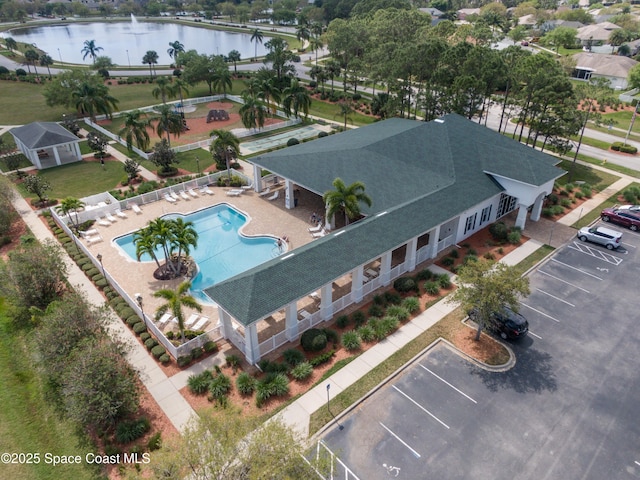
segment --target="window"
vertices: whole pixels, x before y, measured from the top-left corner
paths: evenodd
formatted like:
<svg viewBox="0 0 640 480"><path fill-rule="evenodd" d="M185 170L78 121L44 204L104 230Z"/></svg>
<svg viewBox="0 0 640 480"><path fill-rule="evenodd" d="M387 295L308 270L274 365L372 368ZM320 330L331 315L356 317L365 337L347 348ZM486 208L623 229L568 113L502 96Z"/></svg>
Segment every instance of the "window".
<svg viewBox="0 0 640 480"><path fill-rule="evenodd" d="M466 234L467 232L475 229L477 213L472 214L474 215L469 216L466 220L465 228L464 233Z"/></svg>
<svg viewBox="0 0 640 480"><path fill-rule="evenodd" d="M501 195L497 212L497 218L499 218L514 210L516 206L516 198L509 195L503 193Z"/></svg>
<svg viewBox="0 0 640 480"><path fill-rule="evenodd" d="M484 208L481 213L480 225L481 225L489 221L491 214L492 207L491 205L489 206Z"/></svg>

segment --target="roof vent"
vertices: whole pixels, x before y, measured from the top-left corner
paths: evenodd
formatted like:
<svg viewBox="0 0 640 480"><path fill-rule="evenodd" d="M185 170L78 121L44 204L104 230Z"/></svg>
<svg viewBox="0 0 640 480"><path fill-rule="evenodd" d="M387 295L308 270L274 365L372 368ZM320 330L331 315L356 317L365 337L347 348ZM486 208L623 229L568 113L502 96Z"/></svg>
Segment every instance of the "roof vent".
<svg viewBox="0 0 640 480"><path fill-rule="evenodd" d="M285 260L294 256L295 254L296 253L291 253L283 257L281 257L281 260Z"/></svg>
<svg viewBox="0 0 640 480"><path fill-rule="evenodd" d="M439 123L444 123L446 122L442 119L438 118L439 119L435 119L434 122Z"/></svg>

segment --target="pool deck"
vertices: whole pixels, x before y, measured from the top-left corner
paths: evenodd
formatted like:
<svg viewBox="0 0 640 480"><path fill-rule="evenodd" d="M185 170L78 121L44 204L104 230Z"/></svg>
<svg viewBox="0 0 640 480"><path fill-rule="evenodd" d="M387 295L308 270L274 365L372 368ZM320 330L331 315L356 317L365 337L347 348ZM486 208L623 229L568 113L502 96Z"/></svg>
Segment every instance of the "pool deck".
<svg viewBox="0 0 640 480"><path fill-rule="evenodd" d="M248 216L248 222L240 231L246 235L271 235L279 237L287 236L289 240L288 248L293 249L314 241L307 229L311 226L309 219L312 213L322 212L322 198L307 191L301 191L297 208L287 210L284 205L284 192L281 192L278 199L271 201L250 190L237 197L226 196L226 188L210 187L216 193L212 196L204 194L190 200L181 200L172 204L163 200L141 206L142 214L136 215L132 210L126 210L127 218L121 219L109 226L93 226L98 230L103 241L86 245L94 255L101 254L104 268L131 297L135 293L143 294L145 313L151 316L164 300L153 297L153 293L162 289L175 289L182 280L161 281L154 279L153 272L157 267L154 262L137 262L130 259L111 241L117 237L135 231L146 226L149 221L169 213L188 213L221 203L230 204ZM215 326L218 318L217 309L213 306L203 306L202 314L209 317L210 322L205 329ZM185 319L193 312L185 311Z"/></svg>

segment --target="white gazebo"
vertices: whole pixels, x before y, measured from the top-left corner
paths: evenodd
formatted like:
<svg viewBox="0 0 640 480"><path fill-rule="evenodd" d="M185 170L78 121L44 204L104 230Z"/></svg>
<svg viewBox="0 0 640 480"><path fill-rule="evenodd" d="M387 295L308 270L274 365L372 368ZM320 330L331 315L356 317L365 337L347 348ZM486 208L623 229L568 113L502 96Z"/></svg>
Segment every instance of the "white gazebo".
<svg viewBox="0 0 640 480"><path fill-rule="evenodd" d="M82 160L78 137L55 122L36 122L15 128L10 131L19 149L39 170Z"/></svg>

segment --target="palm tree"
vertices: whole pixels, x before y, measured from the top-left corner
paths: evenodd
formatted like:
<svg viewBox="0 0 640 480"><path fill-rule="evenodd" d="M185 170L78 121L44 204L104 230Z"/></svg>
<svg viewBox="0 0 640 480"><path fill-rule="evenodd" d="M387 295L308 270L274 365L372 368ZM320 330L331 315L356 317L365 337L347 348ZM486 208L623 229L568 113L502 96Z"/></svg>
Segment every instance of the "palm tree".
<svg viewBox="0 0 640 480"><path fill-rule="evenodd" d="M156 99L160 97L162 98L162 103L166 105L166 100L167 96L173 97L173 90L171 87L171 79L166 77L158 77L155 81L157 86L152 90L152 94Z"/></svg>
<svg viewBox="0 0 640 480"><path fill-rule="evenodd" d="M257 28L252 31L251 39L250 37L250 42L254 42L255 40L255 44L254 61L255 61L257 57L257 47L258 43L262 44L264 36L263 33Z"/></svg>
<svg viewBox="0 0 640 480"><path fill-rule="evenodd" d="M157 52L153 51L147 51L143 57L142 62L144 64L148 64L150 69L150 76L153 77L153 73L152 66L153 66L158 63L158 56Z"/></svg>
<svg viewBox="0 0 640 480"><path fill-rule="evenodd" d="M11 56L15 56L13 51L18 48L18 46L16 40L11 37L7 37L6 39L5 37L5 45L7 49L11 52Z"/></svg>
<svg viewBox="0 0 640 480"><path fill-rule="evenodd" d="M212 76L212 84L215 89L223 91L224 98L226 98L226 94L227 88L230 89L232 88L232 77L230 71L226 68L220 68L215 70Z"/></svg>
<svg viewBox="0 0 640 480"><path fill-rule="evenodd" d="M299 112L303 112L306 118L308 114L311 103L311 98L307 89L299 83L298 79L292 79L290 86L285 88L282 93L282 102L285 113L290 116L292 112L297 119L299 116Z"/></svg>
<svg viewBox="0 0 640 480"><path fill-rule="evenodd" d="M231 177L229 159L229 155L238 156L240 141L232 132L224 130L213 130L210 134L211 137L216 136L215 140L211 143L210 150L212 154L223 154L225 159L226 167L228 174L229 182L231 182Z"/></svg>
<svg viewBox="0 0 640 480"><path fill-rule="evenodd" d="M29 49L25 51L24 56L27 63L27 65L33 65L34 67L36 78L38 75L36 65L36 63L39 59L40 58L38 53L33 49Z"/></svg>
<svg viewBox="0 0 640 480"><path fill-rule="evenodd" d="M355 112L352 106L352 102L349 100L342 100L338 102L339 110L337 116L344 118L344 128L346 131L347 125L347 119L351 120L351 114Z"/></svg>
<svg viewBox="0 0 640 480"><path fill-rule="evenodd" d="M79 227L78 210L84 207L85 203L78 199L73 197L68 197L60 201L60 204L56 208L57 212L64 216L69 216L75 230L78 231ZM75 213L75 221L73 216L71 217L71 213Z"/></svg>
<svg viewBox="0 0 640 480"><path fill-rule="evenodd" d="M301 43L302 41L302 45L304 48L304 42L310 38L311 34L311 33L306 23L302 23L297 26L296 31L296 37Z"/></svg>
<svg viewBox="0 0 640 480"><path fill-rule="evenodd" d="M358 180L347 187L341 178L336 178L332 183L335 189L325 192L322 199L327 206L326 219L333 219L337 212L343 211L345 215L345 225L348 225L350 220L355 219L361 215L360 207L360 203L364 203L371 208L372 202L371 198L365 193L365 185Z"/></svg>
<svg viewBox="0 0 640 480"><path fill-rule="evenodd" d="M193 309L201 313L202 308L198 302L188 293L191 286L191 281L185 281L178 286L177 290L163 289L154 293L154 297L161 298L167 301L156 310L156 318L160 318L165 313L169 310L176 319L183 343L185 342L183 306Z"/></svg>
<svg viewBox="0 0 640 480"><path fill-rule="evenodd" d="M335 60L331 60L327 62L325 68L329 77L331 81L331 96L334 92L334 78L340 76L341 71L341 67L339 63Z"/></svg>
<svg viewBox="0 0 640 480"><path fill-rule="evenodd" d="M323 48L324 47L324 43L322 41L319 37L314 37L310 39L310 47L314 50L315 54L315 62L317 66L318 60L318 50Z"/></svg>
<svg viewBox="0 0 640 480"><path fill-rule="evenodd" d="M94 63L98 53L104 49L95 45L95 40L85 40L83 46L81 53L83 53L83 60L85 60L87 56L90 56L93 60Z"/></svg>
<svg viewBox="0 0 640 480"><path fill-rule="evenodd" d="M170 133L178 136L182 133L184 125L182 117L179 114L175 113L170 105L163 104L155 110L160 114L154 121L157 122L156 127L156 131L159 137L161 137L165 131L167 135L167 140L170 146Z"/></svg>
<svg viewBox="0 0 640 480"><path fill-rule="evenodd" d="M178 55L185 52L184 45L177 40L173 42L169 42L170 47L167 51L170 57L174 59L177 68L178 66L179 68L178 59Z"/></svg>
<svg viewBox="0 0 640 480"><path fill-rule="evenodd" d="M234 66L234 72L237 76L237 62L241 60L241 56L240 52L234 49L235 50L230 51L227 57L229 61L233 62Z"/></svg>
<svg viewBox="0 0 640 480"><path fill-rule="evenodd" d="M95 122L96 113L104 114L110 117L112 113L117 107L118 100L110 95L107 86L100 84L93 84L86 81L76 86L71 95L77 109L80 114L84 116L89 115L90 119Z"/></svg>
<svg viewBox="0 0 640 480"><path fill-rule="evenodd" d="M134 245L136 246L136 257L139 262L141 258L144 254L149 255L155 262L159 270L162 268L156 253L156 247L158 246L156 234L152 230L150 225L135 232L133 238Z"/></svg>
<svg viewBox="0 0 640 480"><path fill-rule="evenodd" d="M263 128L268 113L267 109L262 102L260 102L255 94L253 95L246 91L242 93L242 97L245 103L240 107L239 112L243 124L245 128Z"/></svg>
<svg viewBox="0 0 640 480"><path fill-rule="evenodd" d="M173 83L172 92L172 96L178 95L180 99L180 104L183 105L183 94L188 95L189 93L188 89L188 85L185 81L180 78L176 78L176 79Z"/></svg>
<svg viewBox="0 0 640 480"><path fill-rule="evenodd" d="M118 135L125 138L129 151L132 151L132 146L134 138L137 147L145 151L149 148L150 138L147 128L150 124L150 120L143 118L147 115L139 110L133 110L135 111L130 111L125 114L125 120L122 128L118 131Z"/></svg>
<svg viewBox="0 0 640 480"><path fill-rule="evenodd" d="M258 97L266 102L267 108L271 111L272 115L275 115L277 107L277 104L280 100L280 96L281 92L276 85L276 80L274 76L269 78L261 81L257 80ZM273 99L273 104L270 103Z"/></svg>
<svg viewBox="0 0 640 480"><path fill-rule="evenodd" d="M47 68L49 77L50 80L51 78L50 65L53 65L54 61L48 54L43 54L40 58L40 65Z"/></svg>
<svg viewBox="0 0 640 480"><path fill-rule="evenodd" d="M188 257L192 247L197 247L198 234L192 221L185 221L179 217L171 221L172 246L178 248L177 255L177 273L180 274L181 272L182 257Z"/></svg>

